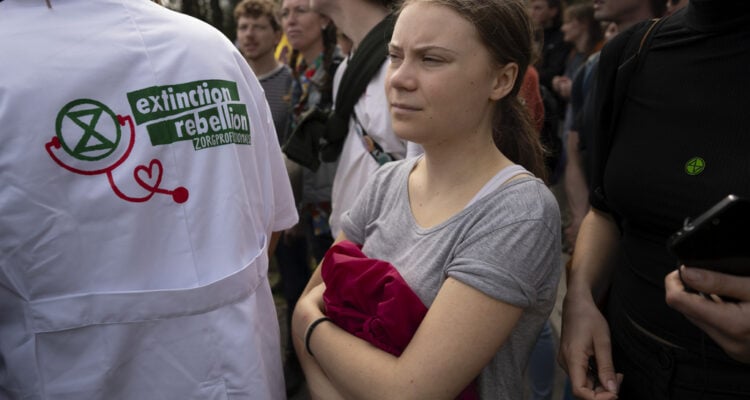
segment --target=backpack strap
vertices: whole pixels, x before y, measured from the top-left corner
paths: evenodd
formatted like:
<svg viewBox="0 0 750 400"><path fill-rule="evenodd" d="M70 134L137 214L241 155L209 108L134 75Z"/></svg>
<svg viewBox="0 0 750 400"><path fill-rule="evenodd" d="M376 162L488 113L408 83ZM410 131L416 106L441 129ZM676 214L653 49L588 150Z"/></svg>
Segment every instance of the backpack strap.
<svg viewBox="0 0 750 400"><path fill-rule="evenodd" d="M348 131L350 118L355 105L366 89L373 77L377 74L387 57L387 45L392 36L394 23L394 16L390 15L379 23L366 35L353 56L349 58L349 63L341 80L335 101L335 110L328 120L325 133L321 141L321 160L328 162L333 162L338 158Z"/></svg>
<svg viewBox="0 0 750 400"><path fill-rule="evenodd" d="M374 160L381 166L388 162L399 159L392 154L387 152L375 141L373 137L369 135L357 116L355 111L352 110L352 118L355 123L355 129L362 143L362 144Z"/></svg>
<svg viewBox="0 0 750 400"><path fill-rule="evenodd" d="M319 104L320 108L324 109L329 108L333 103L333 99L331 87L332 86L333 78L339 66L343 60L342 56L337 49L332 56L330 64L326 71L327 77L329 83L325 86L323 91L322 89L322 95Z"/></svg>
<svg viewBox="0 0 750 400"><path fill-rule="evenodd" d="M653 38L652 34L660 23L663 23L664 19L654 18L645 25L645 30L638 41L638 35L633 34L629 40L624 54L620 55L615 80L613 95L614 96L612 114L608 131L612 133L619 119L620 113L626 99L630 83L633 77L640 68L645 57L645 54L648 49ZM626 60L622 58L630 54ZM634 49L636 42L639 46Z"/></svg>
<svg viewBox="0 0 750 400"><path fill-rule="evenodd" d="M619 34L614 38L602 49L596 72L597 76L593 88L596 120L593 140L594 146L590 198L590 203L595 207L604 211L611 211L607 205L603 189L603 178L604 170L614 138L621 111L628 93L630 82L641 66L655 34L667 18L656 18L649 21L645 21Z"/></svg>

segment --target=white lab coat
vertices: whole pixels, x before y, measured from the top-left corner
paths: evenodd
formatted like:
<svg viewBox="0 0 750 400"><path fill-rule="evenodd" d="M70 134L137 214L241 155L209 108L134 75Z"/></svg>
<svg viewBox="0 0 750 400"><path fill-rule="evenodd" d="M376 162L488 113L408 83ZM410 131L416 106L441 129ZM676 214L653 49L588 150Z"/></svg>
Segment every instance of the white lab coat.
<svg viewBox="0 0 750 400"><path fill-rule="evenodd" d="M293 226L298 219L270 114L261 87L231 43L212 27L144 0L55 0L49 10L43 1L3 0L0 6L0 399L284 399L278 324L267 278L269 233Z"/></svg>

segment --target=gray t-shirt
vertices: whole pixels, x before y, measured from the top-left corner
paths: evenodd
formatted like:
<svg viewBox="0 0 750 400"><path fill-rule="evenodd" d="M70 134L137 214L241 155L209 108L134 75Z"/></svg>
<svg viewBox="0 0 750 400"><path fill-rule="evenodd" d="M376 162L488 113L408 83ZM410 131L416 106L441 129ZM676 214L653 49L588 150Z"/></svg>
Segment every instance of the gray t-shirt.
<svg viewBox="0 0 750 400"><path fill-rule="evenodd" d="M425 229L418 226L413 217L408 198L408 177L418 157L386 164L377 171L350 211L344 216L342 228L348 239L363 245L363 251L368 257L388 261L396 268L427 307L431 306L444 280L449 276L475 288L493 298L524 309L522 316L503 346L481 373L479 381L480 394L483 399L520 399L523 395L523 373L531 350L554 305L560 273L560 215L556 200L541 180L532 177L516 179L500 186L439 225Z"/></svg>

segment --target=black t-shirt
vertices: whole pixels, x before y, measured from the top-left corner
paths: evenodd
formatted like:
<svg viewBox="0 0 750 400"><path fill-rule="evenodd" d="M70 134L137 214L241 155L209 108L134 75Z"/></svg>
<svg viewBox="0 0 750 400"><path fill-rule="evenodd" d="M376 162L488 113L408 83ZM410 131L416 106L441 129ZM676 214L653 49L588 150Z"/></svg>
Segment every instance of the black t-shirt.
<svg viewBox="0 0 750 400"><path fill-rule="evenodd" d="M701 332L683 316L666 305L664 297L664 277L677 267L677 260L667 252L666 239L681 227L685 218L697 216L730 193L750 197L750 0L691 0L689 7L667 19L654 34L650 47L641 60L641 68L632 76L603 173L604 204L619 218L623 236L610 301L618 301L632 319L650 331L680 346L700 349ZM706 337L708 357L729 360L716 344ZM602 52L601 64L609 62Z"/></svg>

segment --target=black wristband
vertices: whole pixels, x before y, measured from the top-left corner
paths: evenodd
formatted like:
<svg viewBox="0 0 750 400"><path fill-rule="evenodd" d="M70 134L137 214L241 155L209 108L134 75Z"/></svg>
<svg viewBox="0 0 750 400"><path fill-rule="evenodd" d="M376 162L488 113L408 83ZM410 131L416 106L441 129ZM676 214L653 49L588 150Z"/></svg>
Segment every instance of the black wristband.
<svg viewBox="0 0 750 400"><path fill-rule="evenodd" d="M321 317L311 323L307 329L305 337L305 346L308 353L309 354L314 357L310 347L310 342L313 331L320 323L327 321L331 321L331 319L327 317Z"/></svg>

